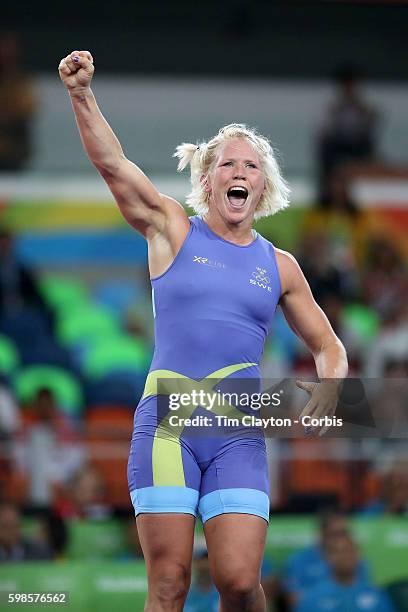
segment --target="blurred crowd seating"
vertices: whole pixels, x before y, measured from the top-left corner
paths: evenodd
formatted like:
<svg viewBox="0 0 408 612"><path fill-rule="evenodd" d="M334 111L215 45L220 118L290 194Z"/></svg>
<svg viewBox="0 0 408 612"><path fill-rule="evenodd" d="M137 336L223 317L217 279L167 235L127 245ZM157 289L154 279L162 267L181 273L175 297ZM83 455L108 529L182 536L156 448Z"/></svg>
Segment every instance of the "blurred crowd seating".
<svg viewBox="0 0 408 612"><path fill-rule="evenodd" d="M119 606L132 606L136 609L142 609L147 590L147 581L140 543L135 522L130 516L111 517L98 513L87 519L72 516L63 518L53 511L43 510L23 518L15 505L3 502L0 506L0 591L9 588L11 576L15 591L28 592L38 589L41 584L46 592L54 590L55 585L65 585L73 609L80 612L91 609L106 610ZM345 576L354 577L352 588L342 585L339 590L342 596L355 593L369 595L383 604L375 612L404 612L407 599L406 584L406 545L407 525L405 519L391 516L368 520L360 516L351 520L345 514L338 511L329 511L320 515L319 521L314 515L274 515L269 526L265 556L262 566L262 581L270 611L281 612L298 609L301 602L310 600L309 594L316 592L316 598L320 598L322 586L340 584ZM194 612L201 610L205 601L207 610L217 610L218 596L211 581L201 525L196 525L193 582L185 609Z"/></svg>
<svg viewBox="0 0 408 612"><path fill-rule="evenodd" d="M59 268L53 268L52 247L49 253L49 266L35 265L29 255L30 232L26 230L14 240L11 232L4 229L0 237L2 272L0 276L0 369L2 377L2 392L0 426L2 430L2 496L24 504L46 502L72 478L75 470L86 463L95 466L103 476L108 498L114 506L129 507L125 474L133 411L142 392L152 353L151 322L145 317L151 303L147 283L139 281L145 273L118 279L109 267L109 232L105 230L98 252L103 252L106 275L101 272L98 255L82 253L84 265L68 275L62 264L64 251L71 262L73 244L68 240L58 246ZM333 179L330 184L331 197L322 209L296 209L259 224L259 230L277 245L289 248L297 257L315 295L347 349L352 375L373 377L384 376L406 378L408 367L408 286L406 270L407 253L403 238L408 225L408 215L399 209L358 210L342 181ZM380 482L373 463L365 456L344 452L341 460L326 461L331 452L312 440L289 440L283 457L283 442L279 443L281 485L274 502L277 508L285 507L297 496L331 497L349 510L365 504L379 494ZM313 375L314 362L278 311L266 348L263 369L265 377ZM48 477L51 484L40 494L30 482L29 460L25 459L20 449L28 443L39 452L44 423L55 432L54 444L71 448L71 461L61 462L54 451L54 474ZM47 397L52 406L53 417L41 415L42 400ZM120 246L120 240L114 231L112 249L114 261ZM89 282L93 264L96 278ZM33 237L39 243L38 226ZM359 480L358 494L352 489Z"/></svg>
<svg viewBox="0 0 408 612"><path fill-rule="evenodd" d="M103 263L82 252L84 266L72 269L72 244L65 242L68 266L63 267L63 250L58 244L58 264L53 266L52 249L48 266L29 256L30 231L20 233L1 232L3 265L0 275L0 493L6 518L18 523L19 508L24 511L23 532L35 538L17 546L15 554L40 559L69 559L72 568L90 555L104 563L141 558L137 535L127 526L132 513L125 476L134 409L142 392L152 353L149 289L139 264L136 275L118 279L109 264L109 248L116 262L121 241L104 234ZM317 299L346 346L353 376L406 378L408 373L407 254L404 239L408 223L406 213L390 209L358 211L338 184L332 183L334 205L308 210L296 209L258 226L260 231L277 245L291 250L298 258ZM396 542L405 532L399 517L408 513L408 473L403 441L394 438L361 440L300 438L268 440L274 448L271 458L272 509L274 516L268 541L264 580L272 610L287 610L291 600L285 587L285 564L289 554L307 542L296 524L299 514L314 513L323 507L338 507L356 515L360 543L369 562L375 564L375 581L387 585L407 577L403 572L380 573L387 545L371 551L365 525L374 520L372 530L385 530L388 520L396 521ZM278 310L265 351L264 376L272 378L313 375L313 362ZM350 559L357 554L353 543L343 541L331 554ZM400 566L407 547L399 546L389 567ZM279 540L295 532L295 542L280 551ZM205 556L201 556L196 565L205 589ZM138 589L144 598L145 574L140 561ZM38 227L32 239L39 244ZM401 597L401 589L395 585L396 598ZM406 420L406 405L401 406L402 414ZM281 532L273 531L280 523Z"/></svg>

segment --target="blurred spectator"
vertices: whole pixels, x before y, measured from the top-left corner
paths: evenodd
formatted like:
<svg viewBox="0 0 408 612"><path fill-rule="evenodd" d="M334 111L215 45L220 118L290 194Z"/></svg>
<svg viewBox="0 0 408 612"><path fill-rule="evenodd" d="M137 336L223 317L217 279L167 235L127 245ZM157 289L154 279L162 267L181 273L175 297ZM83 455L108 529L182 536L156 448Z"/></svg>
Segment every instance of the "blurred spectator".
<svg viewBox="0 0 408 612"><path fill-rule="evenodd" d="M327 203L326 208L327 210L340 215L348 215L353 218L358 212L357 206L351 194L351 190L350 185L346 179L347 178L342 177L340 173L336 173L331 176L328 182L327 189Z"/></svg>
<svg viewBox="0 0 408 612"><path fill-rule="evenodd" d="M55 560L63 559L68 542L68 530L64 520L53 511L48 509L45 513L41 514L38 528L37 539L44 544L45 547L50 550L52 555Z"/></svg>
<svg viewBox="0 0 408 612"><path fill-rule="evenodd" d="M367 266L364 272L363 283L363 296L367 304L373 307L383 319L389 318L395 311L395 305L408 300L408 279L402 255L398 250L396 246L388 240L383 238L379 238L371 241L367 248Z"/></svg>
<svg viewBox="0 0 408 612"><path fill-rule="evenodd" d="M195 555L193 563L193 579L184 608L184 612L218 612L219 608L219 595L212 581L207 550L200 550Z"/></svg>
<svg viewBox="0 0 408 612"><path fill-rule="evenodd" d="M19 261L14 245L12 233L7 229L0 227L0 328L4 334L9 336L15 341L19 348L23 348L30 339L34 342L43 340L52 333L53 321L52 314L46 305L38 289L36 278L32 271Z"/></svg>
<svg viewBox="0 0 408 612"><path fill-rule="evenodd" d="M36 103L32 85L21 64L21 47L18 35L14 32L5 32L0 35L0 171L15 171L23 169L29 160L32 152L31 137L31 125Z"/></svg>
<svg viewBox="0 0 408 612"><path fill-rule="evenodd" d="M367 225L364 213L358 210L351 194L349 182L337 174L330 178L328 185L327 207L308 209L305 213L302 234L313 233L324 234L326 237L330 260L341 269L355 272L356 261L360 261Z"/></svg>
<svg viewBox="0 0 408 612"><path fill-rule="evenodd" d="M383 474L382 481L382 489L381 496L364 507L360 513L361 515L368 516L401 515L408 516L408 458L405 456L396 459L388 470Z"/></svg>
<svg viewBox="0 0 408 612"><path fill-rule="evenodd" d="M373 586L365 579L360 578L358 568L360 563L356 547L350 535L343 534L332 537L327 543L326 551L328 563L331 570L331 577L323 580L310 589L295 608L295 612L345 612L393 612L394 609L387 595Z"/></svg>
<svg viewBox="0 0 408 612"><path fill-rule="evenodd" d="M6 384L6 380L0 373L0 441L8 438L18 430L21 424L21 420L20 411L13 395L10 390L9 386Z"/></svg>
<svg viewBox="0 0 408 612"><path fill-rule="evenodd" d="M44 545L31 539L24 537L21 532L21 524L19 512L16 507L11 504L5 503L0 504L0 563L18 562L25 561L46 560L52 558L51 551Z"/></svg>
<svg viewBox="0 0 408 612"><path fill-rule="evenodd" d="M398 359L396 356L384 359L383 355L381 368L382 374L382 378L375 380L370 380L370 386L372 390L370 394L370 402L371 410L379 435L389 438L387 441L400 439L402 443L408 436L408 407L407 403L408 391L408 354ZM373 349L374 355L376 352L375 345Z"/></svg>
<svg viewBox="0 0 408 612"><path fill-rule="evenodd" d="M389 376L389 369L391 365L395 372L396 364L400 364L400 369L404 369L404 363L408 361L408 302L397 300L393 305L387 317L383 319L383 323L378 335L373 343L368 348L365 363L365 376L372 378L385 376Z"/></svg>
<svg viewBox="0 0 408 612"><path fill-rule="evenodd" d="M384 376L391 379L399 378L403 378L408 380L408 358L406 359L391 359L387 361L384 365Z"/></svg>
<svg viewBox="0 0 408 612"><path fill-rule="evenodd" d="M343 306L343 302L338 295L332 294L333 295L328 294L320 301L320 305L330 322L335 332L342 340L344 344L348 348L348 343L345 336L346 336L345 330L342 329L342 325L343 323L342 318Z"/></svg>
<svg viewBox="0 0 408 612"><path fill-rule="evenodd" d="M44 304L37 288L37 284L33 273L20 262L18 260L14 246L13 237L10 231L4 228L0 228L0 314L19 310L26 305L33 305L43 307Z"/></svg>
<svg viewBox="0 0 408 612"><path fill-rule="evenodd" d="M309 283L313 294L316 300L319 304L328 297L336 297L343 301L352 297L355 291L355 280L352 271L346 268L341 268L333 258L330 247L326 231L306 233L303 237L298 255L300 264L304 274Z"/></svg>
<svg viewBox="0 0 408 612"><path fill-rule="evenodd" d="M64 518L71 519L103 519L108 517L112 514L112 510L106 500L105 484L102 475L98 469L90 464L78 471L67 487L65 494L60 499L56 501L55 508L58 515Z"/></svg>
<svg viewBox="0 0 408 612"><path fill-rule="evenodd" d="M19 408L4 378L0 375L0 498L2 496L12 469L13 435L17 432L21 425L21 421Z"/></svg>
<svg viewBox="0 0 408 612"><path fill-rule="evenodd" d="M326 205L329 199L328 189L329 183L333 176L343 168L345 163L366 161L374 159L376 154L375 140L378 120L377 111L365 101L359 90L361 75L359 71L354 65L340 67L335 76L338 88L337 97L328 106L324 112L319 128L317 138L317 154L319 181L319 201L322 205Z"/></svg>
<svg viewBox="0 0 408 612"><path fill-rule="evenodd" d="M330 568L327 559L327 550L330 542L334 537L349 535L349 526L347 516L340 512L329 511L323 514L320 519L319 526L319 536L317 544L308 547L295 553L288 559L285 574L285 589L288 595L289 604L295 605L305 594L310 589L330 576ZM364 564L360 563L358 567L358 574L360 578L365 578L369 575L367 568Z"/></svg>
<svg viewBox="0 0 408 612"><path fill-rule="evenodd" d="M49 388L40 388L33 406L25 410L24 414L25 424L18 440L16 452L20 470L29 475L29 502L36 506L48 506L52 500L55 487L62 486L73 476L84 462L85 451L82 443L72 423L59 408L53 393Z"/></svg>

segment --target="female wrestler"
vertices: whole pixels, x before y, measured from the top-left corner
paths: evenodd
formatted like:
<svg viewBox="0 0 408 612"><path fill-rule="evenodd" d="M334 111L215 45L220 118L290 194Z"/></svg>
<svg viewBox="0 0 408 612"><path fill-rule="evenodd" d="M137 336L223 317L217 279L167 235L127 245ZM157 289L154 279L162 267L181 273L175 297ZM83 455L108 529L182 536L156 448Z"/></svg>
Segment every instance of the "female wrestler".
<svg viewBox="0 0 408 612"><path fill-rule="evenodd" d="M159 434L156 380L172 376L202 383L211 376L219 381L235 375L251 378L259 376L259 364L270 323L278 302L289 323L313 354L320 383L303 383L311 398L302 413L321 418L334 409L338 380L347 376L347 361L344 348L315 301L295 259L252 231L253 219L275 213L288 204L288 190L267 140L239 123L226 126L207 143L181 145L175 154L180 158L179 170L191 164L192 192L187 200L198 214L189 218L180 203L158 191L141 170L125 157L120 144L96 104L90 85L94 71L92 55L87 51L73 51L59 63L59 72L70 96L84 148L109 187L125 219L147 239L155 321L155 351L143 396L136 411L128 471L129 485L148 574L147 611L182 610L190 580L195 517L202 516L213 580L220 594L222 612L266 611L265 597L260 584L260 567L263 556L269 510L265 445L262 437L245 438L215 437L206 440L185 437L181 428L173 437Z"/></svg>

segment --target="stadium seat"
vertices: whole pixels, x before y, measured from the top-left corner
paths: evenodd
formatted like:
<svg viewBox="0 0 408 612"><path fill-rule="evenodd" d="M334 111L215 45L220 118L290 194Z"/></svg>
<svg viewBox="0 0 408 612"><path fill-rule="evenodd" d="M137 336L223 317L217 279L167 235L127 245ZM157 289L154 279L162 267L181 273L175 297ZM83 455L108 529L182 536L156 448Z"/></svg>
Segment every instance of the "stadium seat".
<svg viewBox="0 0 408 612"><path fill-rule="evenodd" d="M126 474L130 440L133 428L133 411L120 406L110 406L106 405L95 407L85 412L85 420L84 437L87 447L88 457L91 463L100 471L103 476L107 494L107 498L114 507L129 507L129 494Z"/></svg>
<svg viewBox="0 0 408 612"><path fill-rule="evenodd" d="M3 498L17 505L22 505L26 501L29 488L29 480L27 475L17 470L2 470L0 482L1 484L1 493Z"/></svg>
<svg viewBox="0 0 408 612"><path fill-rule="evenodd" d="M60 318L57 322L57 335L61 344L68 347L79 346L87 346L96 339L103 337L112 336L119 333L120 326L118 318L105 309L88 304L87 306L83 305L78 305L67 311Z"/></svg>
<svg viewBox="0 0 408 612"><path fill-rule="evenodd" d="M25 368L18 373L14 379L14 385L17 396L23 404L27 404L32 403L39 389L46 387L52 390L56 397L57 402L64 411L71 415L76 415L80 413L83 405L83 395L80 385L76 379L71 373L59 368L54 367L50 365L39 365Z"/></svg>
<svg viewBox="0 0 408 612"><path fill-rule="evenodd" d="M19 351L24 349L28 344L34 345L38 345L51 339L52 335L51 323L46 314L36 307L28 306L18 311L2 316L0 322L0 333L6 336L13 341Z"/></svg>
<svg viewBox="0 0 408 612"><path fill-rule="evenodd" d="M93 294L95 301L101 305L111 310L121 316L125 315L131 306L135 304L141 297L143 295L134 280L128 281L124 280L114 280L108 281L97 286Z"/></svg>
<svg viewBox="0 0 408 612"><path fill-rule="evenodd" d="M19 357L18 352L14 344L11 340L4 336L0 336L0 372L5 375L9 376L16 370L19 365Z"/></svg>
<svg viewBox="0 0 408 612"><path fill-rule="evenodd" d="M86 288L83 283L75 279L63 278L51 276L42 279L40 283L40 290L46 303L52 308L61 313L75 306L86 304L89 302Z"/></svg>
<svg viewBox="0 0 408 612"><path fill-rule="evenodd" d="M358 336L361 341L365 344L367 344L375 338L378 332L379 326L379 321L378 316L374 310L363 305L359 304L349 304L344 309L342 315L347 324Z"/></svg>
<svg viewBox="0 0 408 612"><path fill-rule="evenodd" d="M103 404L110 404L126 406L134 410L143 392L145 381L145 374L139 374L133 371L119 371L96 380L88 381L85 385L86 406L95 406Z"/></svg>
<svg viewBox="0 0 408 612"><path fill-rule="evenodd" d="M130 435L127 439L112 443L111 441L105 446L106 442L100 442L96 444L88 445L88 452L91 463L103 474L106 490L106 496L112 506L119 508L130 508L130 501L127 477L127 470Z"/></svg>
<svg viewBox="0 0 408 612"><path fill-rule="evenodd" d="M91 427L95 426L101 430L108 431L111 426L125 428L133 428L133 422L134 414L132 410L120 405L107 404L103 404L87 409L84 415L86 424Z"/></svg>
<svg viewBox="0 0 408 612"><path fill-rule="evenodd" d="M86 351L83 366L84 373L90 378L96 379L120 371L125 371L139 373L145 373L148 368L150 357L150 353L144 341L140 339L131 338L123 335L118 335L107 338L101 338Z"/></svg>
<svg viewBox="0 0 408 612"><path fill-rule="evenodd" d="M285 481L286 492L291 498L314 497L318 500L327 496L336 496L344 505L350 504L348 475L341 462L331 460L314 454L315 450L323 453L323 440L308 439L290 440L291 458L288 463Z"/></svg>
<svg viewBox="0 0 408 612"><path fill-rule="evenodd" d="M85 418L84 437L87 442L87 445L101 442L105 443L122 441L125 445L127 451L133 430L133 420L134 416L133 411L126 407L115 405L96 406L85 412Z"/></svg>
<svg viewBox="0 0 408 612"><path fill-rule="evenodd" d="M44 338L43 342L34 344L30 343L20 349L20 356L22 366L38 365L43 364L51 364L55 367L71 370L75 370L70 353L65 349L57 344L54 339Z"/></svg>

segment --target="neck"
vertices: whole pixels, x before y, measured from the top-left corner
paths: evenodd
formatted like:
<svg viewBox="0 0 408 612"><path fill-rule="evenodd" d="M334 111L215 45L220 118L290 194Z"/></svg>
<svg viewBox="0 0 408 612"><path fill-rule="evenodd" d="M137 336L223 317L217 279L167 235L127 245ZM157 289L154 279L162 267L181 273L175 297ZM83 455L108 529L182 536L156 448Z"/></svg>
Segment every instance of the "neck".
<svg viewBox="0 0 408 612"><path fill-rule="evenodd" d="M252 229L252 219L247 218L238 223L231 223L225 220L218 212L208 211L203 217L204 220L213 232L224 239L242 246L246 246L250 244L254 241L254 237Z"/></svg>

